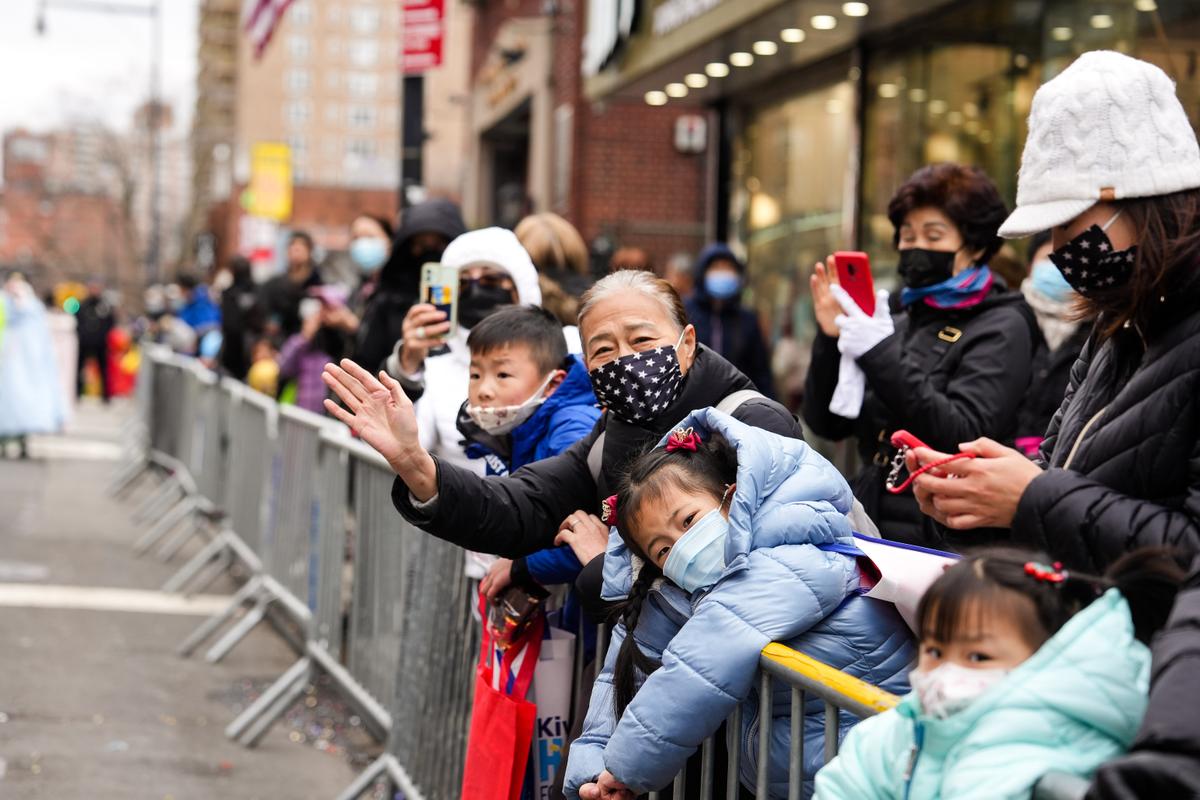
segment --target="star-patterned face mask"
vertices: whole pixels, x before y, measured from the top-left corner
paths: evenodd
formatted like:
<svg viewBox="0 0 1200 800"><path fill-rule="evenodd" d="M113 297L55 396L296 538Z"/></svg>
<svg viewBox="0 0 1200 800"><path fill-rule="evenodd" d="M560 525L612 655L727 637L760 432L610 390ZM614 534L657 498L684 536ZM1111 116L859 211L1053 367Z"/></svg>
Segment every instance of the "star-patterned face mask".
<svg viewBox="0 0 1200 800"><path fill-rule="evenodd" d="M1115 251L1105 232L1121 214L1120 209L1103 226L1093 225L1067 243L1050 254L1049 258L1062 273L1067 282L1080 294L1086 297L1121 287L1128 282L1132 274L1137 249L1135 245L1125 250Z"/></svg>
<svg viewBox="0 0 1200 800"><path fill-rule="evenodd" d="M660 347L624 356L590 371L589 376L594 393L602 406L625 423L638 424L656 418L678 397L683 378L678 361L677 349L684 339L682 334L675 346Z"/></svg>

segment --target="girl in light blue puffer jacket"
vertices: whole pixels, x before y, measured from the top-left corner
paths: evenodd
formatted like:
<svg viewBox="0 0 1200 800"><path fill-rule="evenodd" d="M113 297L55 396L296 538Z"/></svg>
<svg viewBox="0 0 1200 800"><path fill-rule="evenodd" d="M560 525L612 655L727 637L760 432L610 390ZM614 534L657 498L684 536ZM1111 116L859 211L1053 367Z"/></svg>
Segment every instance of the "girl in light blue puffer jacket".
<svg viewBox="0 0 1200 800"><path fill-rule="evenodd" d="M853 544L847 514L853 501L848 485L832 465L803 442L749 427L712 408L692 413L659 447L635 460L614 506L618 534L612 537L604 563L606 600L625 600L605 664L593 690L582 736L571 745L564 787L568 797L629 797L664 787L740 702L744 703L742 729L729 732L728 747L739 747L741 784L752 787L758 760L759 701L755 687L761 648L776 640L891 692L902 692L916 652L909 631L891 605L859 596L860 578L854 559L822 547ZM786 797L790 712L789 687L775 682L769 770L771 797ZM823 703L810 697L804 721L806 775L812 776L823 761ZM842 714L842 735L856 720Z"/></svg>
<svg viewBox="0 0 1200 800"><path fill-rule="evenodd" d="M1134 551L1114 563L1105 579L1069 572L1039 553L997 548L979 552L948 569L925 593L917 614L921 651L917 670L910 675L914 690L895 708L863 722L848 736L840 754L816 776L816 798L825 800L1024 800L1049 770L1087 779L1101 763L1122 753L1133 740L1146 707L1151 655L1145 643L1164 625L1185 570L1175 555L1159 548Z"/></svg>

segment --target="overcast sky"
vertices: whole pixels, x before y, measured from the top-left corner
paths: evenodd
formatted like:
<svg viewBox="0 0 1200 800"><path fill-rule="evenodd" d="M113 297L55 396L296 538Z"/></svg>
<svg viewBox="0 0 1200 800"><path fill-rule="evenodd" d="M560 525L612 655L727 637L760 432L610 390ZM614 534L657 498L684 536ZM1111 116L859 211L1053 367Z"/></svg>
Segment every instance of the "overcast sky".
<svg viewBox="0 0 1200 800"><path fill-rule="evenodd" d="M21 126L40 131L50 129L78 117L98 119L119 130L128 130L133 110L148 96L151 24L149 17L79 11L72 8L55 8L55 0L48 0L46 35L38 36L34 30L40 0L0 0L0 132ZM195 92L198 0L159 0L163 10L163 98L174 107L177 130L186 130L192 114ZM127 5L151 4L157 0L118 0ZM70 5L77 6L106 0L71 0Z"/></svg>

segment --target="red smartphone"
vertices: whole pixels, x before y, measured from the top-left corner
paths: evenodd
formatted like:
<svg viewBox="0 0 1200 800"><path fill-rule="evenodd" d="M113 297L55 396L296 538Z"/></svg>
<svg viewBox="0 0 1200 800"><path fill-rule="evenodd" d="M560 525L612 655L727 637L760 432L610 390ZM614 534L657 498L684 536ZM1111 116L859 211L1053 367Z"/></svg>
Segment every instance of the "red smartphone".
<svg viewBox="0 0 1200 800"><path fill-rule="evenodd" d="M875 312L876 298L868 255L864 252L850 251L838 251L833 254L839 283L865 314L872 317Z"/></svg>

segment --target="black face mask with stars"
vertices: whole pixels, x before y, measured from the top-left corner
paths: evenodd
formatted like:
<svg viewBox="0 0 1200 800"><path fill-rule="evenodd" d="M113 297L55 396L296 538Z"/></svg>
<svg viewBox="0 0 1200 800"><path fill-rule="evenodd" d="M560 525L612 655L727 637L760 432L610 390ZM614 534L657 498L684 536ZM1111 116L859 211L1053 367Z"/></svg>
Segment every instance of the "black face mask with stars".
<svg viewBox="0 0 1200 800"><path fill-rule="evenodd" d="M1081 295L1090 297L1124 286L1131 277L1136 256L1136 245L1121 251L1115 251L1105 232L1120 215L1119 211L1102 226L1095 224L1050 254L1049 258L1062 273L1067 282Z"/></svg>

